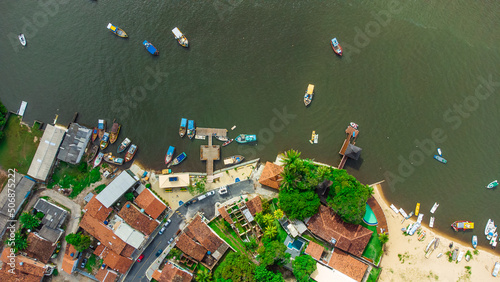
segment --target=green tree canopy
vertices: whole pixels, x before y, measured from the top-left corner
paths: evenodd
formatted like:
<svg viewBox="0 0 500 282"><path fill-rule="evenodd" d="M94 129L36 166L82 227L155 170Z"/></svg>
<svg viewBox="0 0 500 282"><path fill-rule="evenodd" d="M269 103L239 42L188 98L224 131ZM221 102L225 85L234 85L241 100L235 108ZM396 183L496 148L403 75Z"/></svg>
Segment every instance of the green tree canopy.
<svg viewBox="0 0 500 282"><path fill-rule="evenodd" d="M281 208L286 214L290 219L297 219L302 220L305 218L312 216L318 212L318 209L321 203L319 198L315 191L293 191L289 192L283 191L279 191L279 204Z"/></svg>
<svg viewBox="0 0 500 282"><path fill-rule="evenodd" d="M277 236L278 232L277 227L274 225L270 225L265 229L264 233L264 237L269 239L273 239Z"/></svg>
<svg viewBox="0 0 500 282"><path fill-rule="evenodd" d="M90 247L91 243L91 240L89 236L84 235L80 232L76 234L71 233L66 236L65 238L67 242L68 243L74 246L77 251L81 252L85 250Z"/></svg>
<svg viewBox="0 0 500 282"><path fill-rule="evenodd" d="M276 211L275 209L274 216L277 220L278 220L282 218L283 218L284 214L282 210L281 209L277 209Z"/></svg>
<svg viewBox="0 0 500 282"><path fill-rule="evenodd" d="M8 246L15 250L14 251L16 254L19 250L23 250L26 249L28 245L27 238L20 233L20 231L16 231L18 232L15 232L14 240L12 240L12 241L8 239L4 242L5 244L5 246Z"/></svg>
<svg viewBox="0 0 500 282"><path fill-rule="evenodd" d="M264 282L283 282L285 281L281 273L275 273L266 269L266 267L262 265L259 265L255 270L255 281Z"/></svg>
<svg viewBox="0 0 500 282"><path fill-rule="evenodd" d="M387 243L389 239L389 235L385 233L381 233L383 234L379 234L379 240L382 245L386 244Z"/></svg>
<svg viewBox="0 0 500 282"><path fill-rule="evenodd" d="M302 255L295 258L292 264L293 268L293 273L296 278L298 282L306 282L311 280L310 275L316 270L317 266L316 267L316 262L311 256L307 255Z"/></svg>
<svg viewBox="0 0 500 282"><path fill-rule="evenodd" d="M134 194L130 192L126 192L124 196L127 201L133 201L134 199Z"/></svg>
<svg viewBox="0 0 500 282"><path fill-rule="evenodd" d="M213 281L212 279L212 275L209 271L209 270L205 268L206 269L199 269L197 272L196 277L196 281L199 282L209 282Z"/></svg>
<svg viewBox="0 0 500 282"><path fill-rule="evenodd" d="M226 256L223 262L219 265L215 271L214 276L215 280L219 282L225 281L229 280L233 282L255 281L254 276L254 271L256 266L248 257L243 254L239 253L231 253Z"/></svg>
<svg viewBox="0 0 500 282"><path fill-rule="evenodd" d="M27 212L23 212L25 213L22 213L19 219L19 220L23 227L24 228L33 230L34 229L40 225L40 221L33 215Z"/></svg>
<svg viewBox="0 0 500 282"><path fill-rule="evenodd" d="M277 263L282 263L286 264L290 258L290 254L285 253L286 249L286 246L278 241L272 241L268 239L263 239L263 245L257 251L259 255L258 255L257 259L261 262L262 265L266 266L271 265Z"/></svg>

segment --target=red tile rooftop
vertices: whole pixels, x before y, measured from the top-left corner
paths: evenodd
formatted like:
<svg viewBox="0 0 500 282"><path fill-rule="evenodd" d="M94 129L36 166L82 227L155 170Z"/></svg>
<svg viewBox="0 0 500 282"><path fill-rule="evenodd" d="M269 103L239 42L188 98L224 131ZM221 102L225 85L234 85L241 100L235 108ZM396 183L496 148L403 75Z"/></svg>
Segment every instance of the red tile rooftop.
<svg viewBox="0 0 500 282"><path fill-rule="evenodd" d="M308 254L315 259L319 261L324 250L324 247L312 241L310 241L305 251L306 254Z"/></svg>
<svg viewBox="0 0 500 282"><path fill-rule="evenodd" d="M363 277L368 267L368 265L356 259L350 255L338 249L335 249L328 263L329 266L343 273L348 276L357 281L362 281Z"/></svg>
<svg viewBox="0 0 500 282"><path fill-rule="evenodd" d="M270 162L266 162L266 163L260 178L259 179L259 183L266 186L276 189L279 189L281 180L282 180L281 173L283 171L283 167Z"/></svg>
<svg viewBox="0 0 500 282"><path fill-rule="evenodd" d="M153 194L150 190L146 188L139 195L135 200L135 203L141 208L145 210L145 213L152 217L153 219L157 219L158 217L167 207L161 200L157 198L157 196Z"/></svg>
<svg viewBox="0 0 500 282"><path fill-rule="evenodd" d="M96 198L96 196L93 196L92 198L87 204L84 208L83 211L93 217L102 222L108 217L112 210L112 208L107 208L99 202Z"/></svg>

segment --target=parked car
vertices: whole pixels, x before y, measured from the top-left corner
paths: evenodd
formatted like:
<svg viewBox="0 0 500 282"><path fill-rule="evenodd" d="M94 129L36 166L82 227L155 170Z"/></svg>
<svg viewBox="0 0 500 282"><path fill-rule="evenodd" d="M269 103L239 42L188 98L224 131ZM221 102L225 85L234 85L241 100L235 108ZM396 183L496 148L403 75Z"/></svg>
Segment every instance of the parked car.
<svg viewBox="0 0 500 282"><path fill-rule="evenodd" d="M220 188L218 192L222 195L227 193L227 186L224 186Z"/></svg>
<svg viewBox="0 0 500 282"><path fill-rule="evenodd" d="M207 195L202 195L198 197L198 201L201 201L207 197Z"/></svg>
<svg viewBox="0 0 500 282"><path fill-rule="evenodd" d="M169 245L173 242L174 238L173 237L168 241L168 245Z"/></svg>
<svg viewBox="0 0 500 282"><path fill-rule="evenodd" d="M161 235L163 234L166 229L166 228L164 225L159 232L158 234Z"/></svg>
<svg viewBox="0 0 500 282"><path fill-rule="evenodd" d="M215 193L215 191L208 191L210 192L206 193L207 198L209 196L213 196Z"/></svg>
<svg viewBox="0 0 500 282"><path fill-rule="evenodd" d="M81 264L81 268L84 268L87 262L87 260L88 259L84 258Z"/></svg>
<svg viewBox="0 0 500 282"><path fill-rule="evenodd" d="M171 219L168 219L164 225L164 227L166 227L171 223Z"/></svg>
<svg viewBox="0 0 500 282"><path fill-rule="evenodd" d="M163 251L162 249L159 249L155 255L157 256L155 257L159 257Z"/></svg>
<svg viewBox="0 0 500 282"><path fill-rule="evenodd" d="M138 257L137 262L141 262L144 257L144 254L142 254Z"/></svg>

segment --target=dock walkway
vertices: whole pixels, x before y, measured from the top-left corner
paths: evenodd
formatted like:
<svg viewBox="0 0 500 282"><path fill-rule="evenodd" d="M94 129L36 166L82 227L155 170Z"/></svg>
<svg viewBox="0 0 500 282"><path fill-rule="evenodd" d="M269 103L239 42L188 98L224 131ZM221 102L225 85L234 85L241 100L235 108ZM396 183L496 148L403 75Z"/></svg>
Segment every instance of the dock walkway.
<svg viewBox="0 0 500 282"><path fill-rule="evenodd" d="M196 130L196 135L205 136L210 136L227 137L227 129L211 128L205 128L197 127Z"/></svg>
<svg viewBox="0 0 500 282"><path fill-rule="evenodd" d="M200 136L208 136L208 145L200 145L200 160L206 161L206 166L207 180L208 184L213 182L214 174L213 176L214 170L214 166L213 162L216 160L220 160L220 145L213 145L212 137L216 136L223 137L227 137L227 129L205 128L196 128L196 134Z"/></svg>
<svg viewBox="0 0 500 282"><path fill-rule="evenodd" d="M339 154L343 156L341 161L338 167L338 169L343 169L348 157L345 153L350 143L352 142L353 146L359 134L359 131L351 126L348 126L346 130L345 131L347 136L339 152Z"/></svg>

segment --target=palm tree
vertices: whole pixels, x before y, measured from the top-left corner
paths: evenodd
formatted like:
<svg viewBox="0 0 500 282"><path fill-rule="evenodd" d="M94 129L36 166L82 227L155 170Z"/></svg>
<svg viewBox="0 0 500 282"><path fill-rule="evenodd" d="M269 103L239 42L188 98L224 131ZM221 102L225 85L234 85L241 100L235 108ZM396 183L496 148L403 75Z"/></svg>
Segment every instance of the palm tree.
<svg viewBox="0 0 500 282"><path fill-rule="evenodd" d="M291 164L295 163L296 160L299 159L301 153L295 150L291 149L282 154L283 159L282 160L282 161L285 167Z"/></svg>
<svg viewBox="0 0 500 282"><path fill-rule="evenodd" d="M384 233L383 233L379 235L379 239L381 244L383 245L387 243L389 239L389 238L388 234Z"/></svg>
<svg viewBox="0 0 500 282"><path fill-rule="evenodd" d="M270 238L271 239L276 237L277 235L277 228L278 227L270 225L272 226L268 226L265 230L264 235L266 238Z"/></svg>
<svg viewBox="0 0 500 282"><path fill-rule="evenodd" d="M196 281L201 282L209 282L213 281L212 278L212 274L207 270L209 269L199 269L196 276Z"/></svg>
<svg viewBox="0 0 500 282"><path fill-rule="evenodd" d="M27 212L23 212L25 213L22 213L19 219L23 227L23 228L30 229L32 230L40 225L40 221L33 215Z"/></svg>

